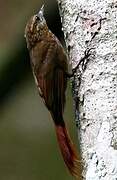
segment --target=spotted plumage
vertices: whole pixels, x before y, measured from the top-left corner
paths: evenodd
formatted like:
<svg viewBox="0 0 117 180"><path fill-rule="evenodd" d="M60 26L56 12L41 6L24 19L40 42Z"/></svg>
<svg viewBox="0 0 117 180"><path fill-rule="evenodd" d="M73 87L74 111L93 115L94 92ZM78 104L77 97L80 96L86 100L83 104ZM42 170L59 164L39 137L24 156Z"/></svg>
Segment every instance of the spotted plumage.
<svg viewBox="0 0 117 180"><path fill-rule="evenodd" d="M63 117L64 108L65 104L65 93L67 85L68 65L67 56L61 44L54 34L49 30L44 17L43 14L43 7L42 7L38 14L35 15L31 17L31 18L28 22L25 29L25 34L27 45L27 47L29 51L32 69L36 84L39 91L40 96L42 97L46 106L50 112L54 122L58 141L59 145L64 161L70 172L73 176L80 180L83 178L81 178L82 166L80 160L80 156L78 155L74 146L68 134L65 123Z"/></svg>

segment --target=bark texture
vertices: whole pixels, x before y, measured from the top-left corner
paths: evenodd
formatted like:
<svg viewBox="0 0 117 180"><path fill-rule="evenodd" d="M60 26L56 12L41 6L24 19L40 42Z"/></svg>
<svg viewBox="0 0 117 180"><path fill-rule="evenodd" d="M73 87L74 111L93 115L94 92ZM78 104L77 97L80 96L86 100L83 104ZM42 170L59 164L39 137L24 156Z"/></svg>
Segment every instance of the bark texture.
<svg viewBox="0 0 117 180"><path fill-rule="evenodd" d="M72 66L73 67L85 56L88 49L90 49L90 56L86 58L84 63L85 64L81 63L77 72L73 80L72 79L73 87L73 93L75 109L76 118L76 122L78 122L80 129L80 140L82 155L84 162L84 179L89 180L117 180L117 1L115 0L58 0L58 3L60 12L64 35L68 52Z"/></svg>

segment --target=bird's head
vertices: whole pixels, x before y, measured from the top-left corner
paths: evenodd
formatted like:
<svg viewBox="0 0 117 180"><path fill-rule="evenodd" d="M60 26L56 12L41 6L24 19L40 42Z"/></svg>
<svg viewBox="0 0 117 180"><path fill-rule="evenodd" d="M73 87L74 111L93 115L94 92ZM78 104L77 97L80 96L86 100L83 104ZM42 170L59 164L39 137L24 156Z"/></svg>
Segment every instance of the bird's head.
<svg viewBox="0 0 117 180"><path fill-rule="evenodd" d="M30 48L34 46L36 42L37 42L43 39L45 35L46 34L48 29L45 18L44 17L44 5L43 5L37 14L36 14L30 18L26 26L25 31L25 36L27 43L28 48Z"/></svg>

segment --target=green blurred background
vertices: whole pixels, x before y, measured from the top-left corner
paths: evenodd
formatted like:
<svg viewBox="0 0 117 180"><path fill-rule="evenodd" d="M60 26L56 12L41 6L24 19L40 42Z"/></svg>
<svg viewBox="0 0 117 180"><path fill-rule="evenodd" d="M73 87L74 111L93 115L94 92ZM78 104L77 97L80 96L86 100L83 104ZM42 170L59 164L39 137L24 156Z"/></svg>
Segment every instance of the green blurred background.
<svg viewBox="0 0 117 180"><path fill-rule="evenodd" d="M24 31L26 23L30 16L34 14L39 10L43 3L45 4L45 14L47 22L49 27L56 35L62 41L62 36L60 20L58 9L57 5L56 0L47 0L43 1L35 0L31 1L27 0L0 0L0 180L71 180L73 179L69 174L65 167L64 163L60 154L57 142L53 124L50 116L47 110L44 106L39 96L33 80L32 74L30 66L28 53L24 37ZM73 120L74 120L72 106L72 99L71 90L72 89L68 88L67 93L67 106L65 112L65 119L68 120L67 123L71 135L75 142L77 142L75 133L76 131Z"/></svg>

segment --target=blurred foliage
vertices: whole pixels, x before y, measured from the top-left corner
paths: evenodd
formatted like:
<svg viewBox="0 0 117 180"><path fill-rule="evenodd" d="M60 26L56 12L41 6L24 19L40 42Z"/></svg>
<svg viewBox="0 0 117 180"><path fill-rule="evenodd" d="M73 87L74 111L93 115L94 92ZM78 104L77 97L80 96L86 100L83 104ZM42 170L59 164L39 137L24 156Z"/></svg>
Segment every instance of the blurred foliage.
<svg viewBox="0 0 117 180"><path fill-rule="evenodd" d="M35 86L30 67L29 58L24 37L24 31L26 23L30 16L34 14L39 10L43 3L45 4L45 14L49 28L60 38L62 37L60 19L58 11L57 4L55 0L47 0L43 1L39 0L28 1L18 0L17 1L13 0L0 0L0 17L2 17L0 23L0 180L62 180L68 180L72 179L66 169L59 151L54 130L54 126L52 122L51 118L47 110L44 106L39 97ZM73 127L73 116L71 111L72 107L72 100L70 90L67 94L67 106L65 115L66 119L72 120L72 124L69 120L68 123L71 132L75 132L75 127Z"/></svg>

